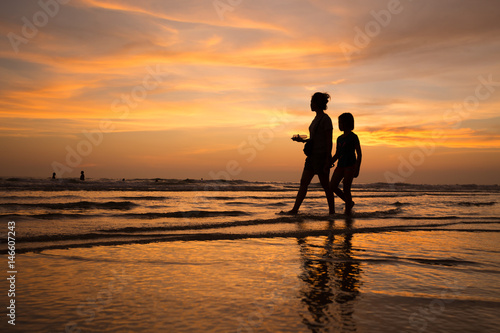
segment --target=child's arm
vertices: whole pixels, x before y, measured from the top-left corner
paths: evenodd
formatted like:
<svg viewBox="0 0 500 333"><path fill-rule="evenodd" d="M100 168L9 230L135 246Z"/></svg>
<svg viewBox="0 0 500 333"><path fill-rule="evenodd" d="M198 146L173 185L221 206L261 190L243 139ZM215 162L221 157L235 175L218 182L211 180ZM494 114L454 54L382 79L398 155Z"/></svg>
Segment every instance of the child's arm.
<svg viewBox="0 0 500 333"><path fill-rule="evenodd" d="M338 160L338 156L337 153L332 157L331 161L332 167L337 160Z"/></svg>
<svg viewBox="0 0 500 333"><path fill-rule="evenodd" d="M359 176L361 162L362 158L362 154L360 145L359 140L356 142L355 149L357 158L356 159L355 167L354 172L354 176L355 178Z"/></svg>
<svg viewBox="0 0 500 333"><path fill-rule="evenodd" d="M332 159L330 165L333 167L339 158L340 157L339 155L339 151L337 146L337 149L335 151L335 155L332 156Z"/></svg>
<svg viewBox="0 0 500 333"><path fill-rule="evenodd" d="M339 159L340 155L339 157L339 147L337 143L336 147L336 151L332 158L331 159L331 166L333 167L335 162ZM338 143L338 138L337 141Z"/></svg>
<svg viewBox="0 0 500 333"><path fill-rule="evenodd" d="M324 168L323 169L325 173L329 172L329 168L330 169L332 165L331 161L331 157L333 145L332 141L333 139L333 129L329 129L326 134L327 142L329 142L328 147L328 152L329 152L324 164Z"/></svg>

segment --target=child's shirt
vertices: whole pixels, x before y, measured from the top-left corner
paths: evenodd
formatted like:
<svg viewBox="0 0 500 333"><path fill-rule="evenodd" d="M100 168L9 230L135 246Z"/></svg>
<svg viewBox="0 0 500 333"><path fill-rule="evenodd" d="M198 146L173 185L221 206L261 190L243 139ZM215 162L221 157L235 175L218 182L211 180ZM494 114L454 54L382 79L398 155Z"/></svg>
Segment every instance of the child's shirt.
<svg viewBox="0 0 500 333"><path fill-rule="evenodd" d="M360 144L358 136L355 133L351 132L350 133L341 135L337 139L336 155L338 156L338 162L337 167L347 167L355 165L356 159L355 150L356 146Z"/></svg>

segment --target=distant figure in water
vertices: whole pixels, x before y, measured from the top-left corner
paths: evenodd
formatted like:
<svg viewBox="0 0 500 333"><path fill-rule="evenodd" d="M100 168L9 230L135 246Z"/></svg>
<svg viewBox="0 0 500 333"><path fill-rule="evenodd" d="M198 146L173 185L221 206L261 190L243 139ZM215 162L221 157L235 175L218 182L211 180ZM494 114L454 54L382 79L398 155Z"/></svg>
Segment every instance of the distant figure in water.
<svg viewBox="0 0 500 333"><path fill-rule="evenodd" d="M52 179L56 179L56 174L57 173L53 172Z"/></svg>
<svg viewBox="0 0 500 333"><path fill-rule="evenodd" d="M292 140L304 143L310 141L313 145L312 152L307 156L300 182L300 187L293 208L284 214L297 214L302 203L307 193L309 185L315 174L317 175L325 192L329 208L329 214L335 214L334 196L329 184L329 175L331 163L333 129L332 122L329 116L324 112L327 108L327 104L330 99L330 95L326 93L316 92L311 99L310 105L311 111L316 112L316 115L309 127L309 139L305 139L300 136L294 136Z"/></svg>
<svg viewBox="0 0 500 333"><path fill-rule="evenodd" d="M81 171L80 180L82 181L86 180L85 179L84 171Z"/></svg>
<svg viewBox="0 0 500 333"><path fill-rule="evenodd" d="M336 154L332 157L332 167L336 161L338 161L337 166L334 171L331 179L330 186L334 193L338 195L345 203L345 214L350 214L355 202L352 201L351 186L354 178L358 177L360 169L362 155L359 138L356 134L352 132L354 128L354 116L350 113L343 113L338 118L339 129L345 133L341 135L337 138ZM340 181L343 180L343 192L339 187Z"/></svg>

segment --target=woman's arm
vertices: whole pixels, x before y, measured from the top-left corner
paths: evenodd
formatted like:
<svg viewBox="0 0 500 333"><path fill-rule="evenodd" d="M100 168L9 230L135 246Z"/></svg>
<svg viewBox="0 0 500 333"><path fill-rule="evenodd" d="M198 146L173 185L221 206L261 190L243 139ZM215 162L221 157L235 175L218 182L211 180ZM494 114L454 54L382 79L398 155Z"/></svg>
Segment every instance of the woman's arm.
<svg viewBox="0 0 500 333"><path fill-rule="evenodd" d="M309 141L309 138L303 138L308 136L304 135L301 135L297 134L298 135L293 135L292 139L293 141L305 143L305 142Z"/></svg>

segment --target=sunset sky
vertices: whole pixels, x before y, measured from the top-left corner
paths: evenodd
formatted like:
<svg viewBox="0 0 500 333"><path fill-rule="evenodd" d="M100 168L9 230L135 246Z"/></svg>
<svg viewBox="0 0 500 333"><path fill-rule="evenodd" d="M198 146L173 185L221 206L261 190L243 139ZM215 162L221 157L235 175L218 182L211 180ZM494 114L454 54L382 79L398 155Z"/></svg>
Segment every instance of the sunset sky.
<svg viewBox="0 0 500 333"><path fill-rule="evenodd" d="M334 141L339 134L336 117L345 111L353 113L363 152L363 162L358 182L459 183L500 184L500 3L496 0L369 0L363 1L319 0L143 0L43 0L39 1L10 0L0 2L0 149L2 158L0 177L50 177L55 169L60 178L77 177L83 169L89 178L224 178L254 180L299 181L304 161L302 145L289 140L293 134L305 134L314 115L309 108L310 96L317 91L328 92L332 97L327 111L334 123Z"/></svg>

